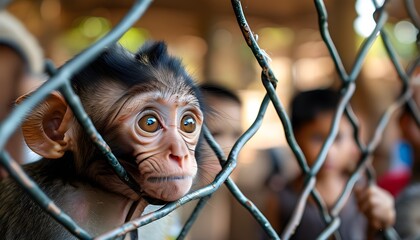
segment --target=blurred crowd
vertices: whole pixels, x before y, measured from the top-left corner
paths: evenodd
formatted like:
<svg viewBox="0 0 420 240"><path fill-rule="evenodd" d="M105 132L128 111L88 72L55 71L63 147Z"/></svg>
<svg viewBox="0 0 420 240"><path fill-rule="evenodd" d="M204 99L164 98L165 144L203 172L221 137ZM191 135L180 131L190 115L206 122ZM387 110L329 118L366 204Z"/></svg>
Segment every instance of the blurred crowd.
<svg viewBox="0 0 420 240"><path fill-rule="evenodd" d="M340 96L338 91L331 89L314 89L295 93L290 106L290 113L293 132L307 163L307 170L301 171L294 156L288 146L279 146L274 148L245 150L239 155L237 168L231 176L243 193L262 211L278 233L282 234L293 214L303 187L308 180L306 171L313 167L323 145L329 134ZM387 227L395 227L401 237L409 239L420 235L420 133L419 121L415 119L415 111L405 104L394 116L396 120L391 123L398 127L398 136L393 143L386 164L385 171L382 167L373 182L362 174L338 215L342 221L338 231L342 239L380 239ZM14 102L17 97L41 84L43 77L44 56L37 41L16 18L2 9L0 16L0 121L4 120L14 108ZM210 199L188 235L186 239L214 240L233 239L263 239L267 238L262 228L246 209L235 199L226 187L222 186ZM328 210L334 208L362 155L355 142L351 123L344 117L337 122L337 135L325 157L325 161L316 176L315 188ZM206 124L227 158L233 145L244 132L242 121L242 103L238 93L221 85L215 85L208 81L200 86L208 108ZM326 227L312 194L306 204L301 222L291 239L312 239L321 234ZM175 237L192 211L196 202L192 202L178 210L157 225L161 233L156 239ZM199 154L207 171L202 171L201 182L196 183L198 188L210 183L221 169L216 156L210 147L205 143ZM13 137L9 139L6 151L18 162L23 164L34 159L17 130ZM420 71L415 71L411 77L410 87L413 101L418 111L420 104ZM378 165L374 156L367 161L367 167ZM248 159L255 159L244 164L241 159L245 153ZM6 176L6 171L0 170L0 176ZM168 230L162 230L165 224Z"/></svg>

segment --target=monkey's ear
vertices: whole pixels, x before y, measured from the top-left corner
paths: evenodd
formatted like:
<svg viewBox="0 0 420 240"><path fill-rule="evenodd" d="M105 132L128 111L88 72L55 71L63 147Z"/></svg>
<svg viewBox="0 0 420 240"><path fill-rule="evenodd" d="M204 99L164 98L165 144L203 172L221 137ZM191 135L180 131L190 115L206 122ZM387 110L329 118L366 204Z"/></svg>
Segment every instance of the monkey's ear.
<svg viewBox="0 0 420 240"><path fill-rule="evenodd" d="M137 53L136 52L135 58L140 61L147 62L151 63L153 65L157 64L157 63L162 61L163 59L168 57L167 48L166 44L162 41L158 41L156 42L146 42Z"/></svg>
<svg viewBox="0 0 420 240"><path fill-rule="evenodd" d="M58 92L53 92L48 96L46 100L37 107L25 120L22 125L22 131L26 142L31 149L38 154L46 158L54 159L62 157L67 150L72 150L72 136L71 131L69 131L73 118L73 114L65 100ZM25 96L19 98L16 102L19 103L27 97Z"/></svg>

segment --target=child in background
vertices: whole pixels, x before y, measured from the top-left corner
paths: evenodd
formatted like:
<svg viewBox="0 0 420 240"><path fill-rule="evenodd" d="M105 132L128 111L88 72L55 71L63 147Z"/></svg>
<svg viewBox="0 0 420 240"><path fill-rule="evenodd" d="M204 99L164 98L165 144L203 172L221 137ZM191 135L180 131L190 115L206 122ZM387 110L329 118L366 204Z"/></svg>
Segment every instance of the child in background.
<svg viewBox="0 0 420 240"><path fill-rule="evenodd" d="M0 9L0 101L0 122L5 120L12 110L17 97L22 95L35 88L42 83L39 76L43 73L43 66L44 62L42 49L37 41L19 20L5 10ZM15 160L19 163L25 163L32 159L28 159L28 152L30 152L23 140L20 131L16 131L7 142L6 150L11 156ZM0 166L0 179L7 175L4 169Z"/></svg>
<svg viewBox="0 0 420 240"><path fill-rule="evenodd" d="M306 158L308 165L312 167L329 133L340 95L332 90L313 90L298 94L292 101L291 109L292 113L291 120L295 137ZM351 195L339 215L341 222L339 230L342 239L368 239L387 227L393 225L395 218L394 202L391 195L375 185L371 185L361 188L355 188L355 194ZM343 117L339 124L339 131L334 143L329 150L324 163L316 177L316 188L328 208L333 207L344 188L359 156L353 137L353 130L348 120ZM267 203L266 216L278 233L281 234L289 221L298 201L299 196L303 189L303 181L306 176L302 174L284 189L269 198ZM309 197L300 223L291 239L314 239L327 227L313 199Z"/></svg>
<svg viewBox="0 0 420 240"><path fill-rule="evenodd" d="M205 116L205 123L212 135L223 151L225 156L228 157L230 151L233 146L242 133L241 117L242 107L242 102L235 92L222 86L209 83L207 83L200 86L207 109L207 113ZM224 240L231 239L231 215L232 209L230 192L222 185L212 196L198 217L186 239L197 240ZM202 168L201 178L202 182L197 182L197 187L201 187L212 182L221 169L219 161L213 151L207 143L203 141L203 146L199 154ZM194 203L184 206L183 210L184 218L187 219L190 215L193 208L196 204L196 200Z"/></svg>
<svg viewBox="0 0 420 240"><path fill-rule="evenodd" d="M411 112L406 105L402 110L399 120L400 127L402 134L401 142L404 142L406 149L410 153L409 159L411 167L406 175L399 173L396 169L391 169L389 173L381 179L381 182L385 188L397 190L398 195L396 199L396 212L397 210L395 229L401 237L403 239L420 239L420 128ZM413 93L413 99L419 110L420 108L420 67L418 67L411 81Z"/></svg>
<svg viewBox="0 0 420 240"><path fill-rule="evenodd" d="M396 141L394 151L396 156L393 160L391 168L384 174L378 178L378 185L387 190L395 196L397 196L407 187L412 184L416 184L420 183L420 128L417 124L416 121L409 108L405 105L402 109L402 111L399 116L399 127L401 131L401 138ZM411 88L413 92L413 96L412 97L419 110L420 108L420 67L418 67L411 81Z"/></svg>

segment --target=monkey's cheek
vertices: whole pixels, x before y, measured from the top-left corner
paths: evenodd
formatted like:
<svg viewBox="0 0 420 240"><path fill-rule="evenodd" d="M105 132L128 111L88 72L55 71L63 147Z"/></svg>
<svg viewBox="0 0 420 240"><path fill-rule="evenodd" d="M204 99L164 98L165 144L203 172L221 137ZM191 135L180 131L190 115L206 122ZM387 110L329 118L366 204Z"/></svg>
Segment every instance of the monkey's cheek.
<svg viewBox="0 0 420 240"><path fill-rule="evenodd" d="M158 199L169 202L178 200L179 199L188 193L192 185L192 177L187 179L178 180L174 181L170 181L159 183L148 183L146 188L144 189L145 191L150 197Z"/></svg>

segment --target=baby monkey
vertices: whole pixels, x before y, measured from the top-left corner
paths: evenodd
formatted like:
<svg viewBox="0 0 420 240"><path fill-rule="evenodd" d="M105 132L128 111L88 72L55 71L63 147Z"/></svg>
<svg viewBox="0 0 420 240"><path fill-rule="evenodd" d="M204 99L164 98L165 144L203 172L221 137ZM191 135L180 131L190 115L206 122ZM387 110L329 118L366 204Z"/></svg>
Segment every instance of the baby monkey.
<svg viewBox="0 0 420 240"><path fill-rule="evenodd" d="M166 45L162 42L151 42L146 44L134 55L118 45L111 46L95 60L75 75L71 81L74 90L78 95L87 114L116 157L141 188L138 194L120 180L106 159L94 145L89 136L82 129L62 95L58 92L51 93L27 118L21 126L26 142L31 149L43 157L41 160L24 166L26 171L48 196L80 226L93 236L101 234L116 227L133 218L139 217L149 202L172 202L182 197L190 190L198 169L195 153L203 122L202 106L199 91L192 78L183 67L180 60L168 54ZM41 209L10 177L0 181L0 239L70 239L75 237ZM132 215L132 206L136 206Z"/></svg>

